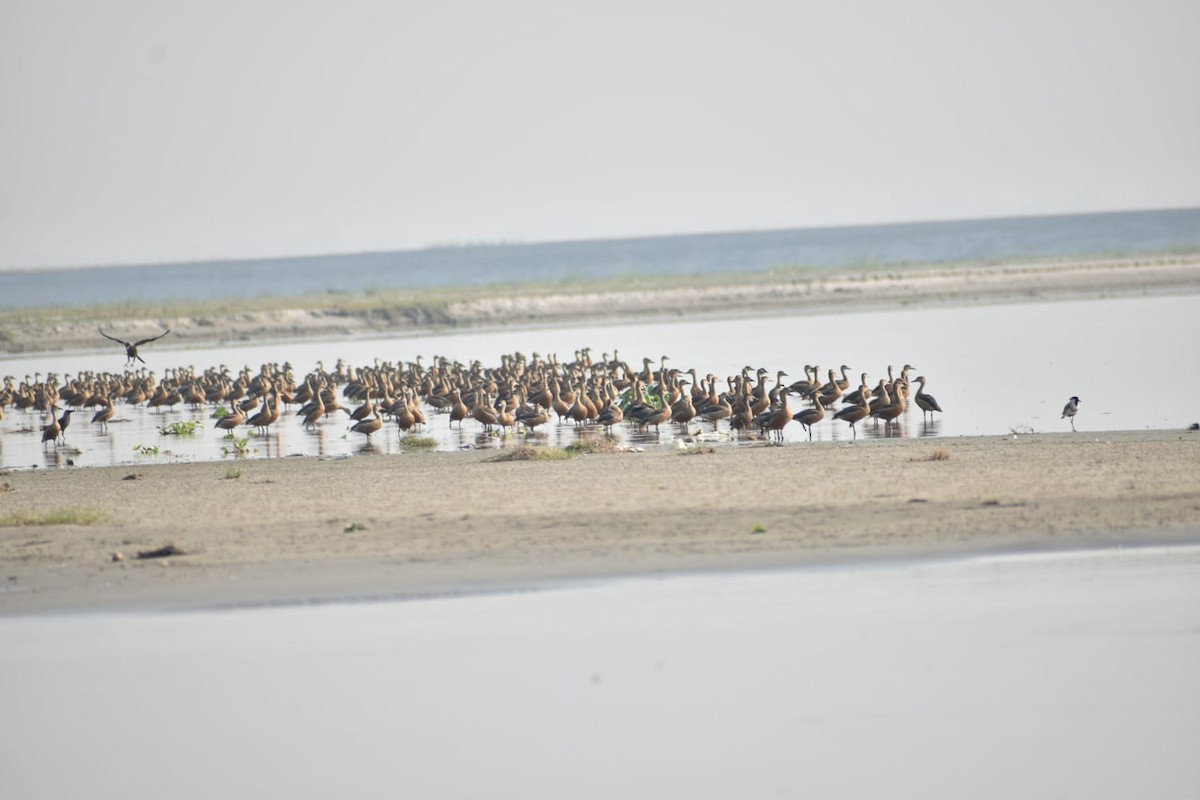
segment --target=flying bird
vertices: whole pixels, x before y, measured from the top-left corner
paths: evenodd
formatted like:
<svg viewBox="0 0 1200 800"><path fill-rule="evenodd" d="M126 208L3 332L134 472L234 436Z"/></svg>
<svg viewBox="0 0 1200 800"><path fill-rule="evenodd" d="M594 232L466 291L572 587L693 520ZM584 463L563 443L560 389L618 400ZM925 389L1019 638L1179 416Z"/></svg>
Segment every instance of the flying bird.
<svg viewBox="0 0 1200 800"><path fill-rule="evenodd" d="M1076 396L1072 396L1064 407L1061 418L1070 418L1072 430L1076 431L1073 419L1078 410L1080 402L1080 398Z"/></svg>
<svg viewBox="0 0 1200 800"><path fill-rule="evenodd" d="M98 332L106 338L123 345L125 347L127 358L126 366L132 365L135 360L146 363L141 357L138 352L138 347L157 340L170 333L170 329L165 330L162 334L152 337L133 342L126 341L106 334L102 329L97 328Z"/></svg>

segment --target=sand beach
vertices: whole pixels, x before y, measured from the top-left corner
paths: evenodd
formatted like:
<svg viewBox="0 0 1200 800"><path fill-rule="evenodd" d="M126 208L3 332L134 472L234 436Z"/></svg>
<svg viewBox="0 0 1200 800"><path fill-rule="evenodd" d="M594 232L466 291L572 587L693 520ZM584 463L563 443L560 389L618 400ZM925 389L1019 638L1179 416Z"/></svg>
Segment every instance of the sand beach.
<svg viewBox="0 0 1200 800"><path fill-rule="evenodd" d="M924 557L1001 550L1109 546L1200 541L1200 433L1183 431L1040 434L924 440L886 439L771 446L761 442L717 447L667 447L546 461L496 461L496 452L427 453L335 459L289 458L240 462L232 479L228 462L22 471L0 475L0 562L3 566L0 614L130 608L177 608L413 596L527 587L548 581L693 570L739 570L858 559ZM182 554L139 558L170 545ZM70 524L54 524L55 514L76 518Z"/></svg>

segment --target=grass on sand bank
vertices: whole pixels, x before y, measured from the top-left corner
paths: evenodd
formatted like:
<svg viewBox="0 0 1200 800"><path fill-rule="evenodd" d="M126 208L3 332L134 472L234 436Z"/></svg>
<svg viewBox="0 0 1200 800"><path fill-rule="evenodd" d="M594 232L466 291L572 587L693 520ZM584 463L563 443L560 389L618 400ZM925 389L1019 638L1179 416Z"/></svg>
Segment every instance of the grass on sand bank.
<svg viewBox="0 0 1200 800"><path fill-rule="evenodd" d="M386 287L296 295L50 306L0 309L0 352L16 353L99 348L96 326L151 333L169 327L175 346L220 341L258 341L301 336L330 338L472 328L478 326L577 323L583 320L776 309L816 309L824 313L865 303L888 306L981 297L1020 298L1157 290L1200 288L1200 256L1176 253L1125 259L1025 259L964 264L856 263L833 269L788 265L748 272L699 275L620 275L604 278L426 288Z"/></svg>
<svg viewBox="0 0 1200 800"><path fill-rule="evenodd" d="M0 343L13 336L8 330L27 324L52 321L100 323L132 319L220 318L245 313L303 309L356 317L371 317L388 320L455 325L446 313L451 305L518 292L527 297L585 294L614 291L632 292L679 288L679 275L643 275L623 274L605 278L573 278L534 282L503 282L472 286L452 286L421 289L368 287L359 291L330 291L297 295L271 295L206 299L184 298L155 302L129 301L107 304L61 305L0 309ZM835 275L868 281L898 273L1021 265L1038 268L1069 264L1084 260L1122 260L1132 257L1124 252L1071 257L992 259L973 263L931 264L913 262L889 263L864 260L834 269L790 264L753 271L687 275L687 286L695 288L817 282ZM1192 248L1177 248L1154 254L1137 254L1144 259L1196 256Z"/></svg>
<svg viewBox="0 0 1200 800"><path fill-rule="evenodd" d="M102 512L88 509L81 509L61 508L37 514L14 512L0 515L0 528L7 527L19 527L61 525L90 525L103 523L108 521L108 516Z"/></svg>
<svg viewBox="0 0 1200 800"><path fill-rule="evenodd" d="M522 445L502 452L488 459L489 462L565 460L591 454L611 454L623 452L621 446L611 439L603 438L576 441L563 448L527 445Z"/></svg>
<svg viewBox="0 0 1200 800"><path fill-rule="evenodd" d="M644 276L623 275L602 279L569 279L526 283L501 283L473 286L420 289L367 288L361 291L331 291L311 294L203 299L188 298L154 302L130 301L109 304L57 305L0 310L0 330L25 324L51 321L104 323L113 320L223 317L243 313L279 311L300 309L338 313L350 317L375 317L384 320L418 320L430 324L455 324L447 316L447 309L454 304L519 292L524 296L579 294L610 291L645 291L679 287L679 276ZM783 280L815 280L828 270L789 266L742 274L688 275L688 285L695 287L771 283Z"/></svg>

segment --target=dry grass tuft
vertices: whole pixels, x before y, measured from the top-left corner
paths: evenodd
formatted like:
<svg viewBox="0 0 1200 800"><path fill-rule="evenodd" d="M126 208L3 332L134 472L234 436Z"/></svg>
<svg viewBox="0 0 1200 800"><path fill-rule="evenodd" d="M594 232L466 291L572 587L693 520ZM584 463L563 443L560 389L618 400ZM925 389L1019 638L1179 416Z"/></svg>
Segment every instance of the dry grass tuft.
<svg viewBox="0 0 1200 800"><path fill-rule="evenodd" d="M612 454L621 452L620 446L614 441L607 438L595 439L579 440L568 445L565 449L568 454L573 455L596 454Z"/></svg>
<svg viewBox="0 0 1200 800"><path fill-rule="evenodd" d="M537 447L529 445L522 445L515 448L504 451L486 460L491 463L517 461L538 461L563 460L571 458L572 454L560 448L544 447Z"/></svg>
<svg viewBox="0 0 1200 800"><path fill-rule="evenodd" d="M913 457L908 460L911 462L940 461L945 461L950 460L951 454L948 450L940 448L930 453L920 457Z"/></svg>

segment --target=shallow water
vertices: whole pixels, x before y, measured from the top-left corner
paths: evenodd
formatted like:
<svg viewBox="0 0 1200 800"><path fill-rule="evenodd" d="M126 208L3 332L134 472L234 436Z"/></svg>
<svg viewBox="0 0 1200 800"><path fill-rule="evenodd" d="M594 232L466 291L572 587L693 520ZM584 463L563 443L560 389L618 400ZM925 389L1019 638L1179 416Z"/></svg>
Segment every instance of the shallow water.
<svg viewBox="0 0 1200 800"><path fill-rule="evenodd" d="M0 693L5 797L159 797L362 796L564 798L669 797L1159 798L1200 796L1200 547L1174 547L628 580L536 591L397 602L171 613L0 618Z"/></svg>
<svg viewBox="0 0 1200 800"><path fill-rule="evenodd" d="M805 363L850 367L853 381L866 370L874 384L888 368L913 364L945 411L929 425L915 407L903 418L899 436L1005 435L1013 430L1070 431L1069 423L1059 418L1064 402L1074 394L1084 401L1075 423L1080 432L1133 429L1183 429L1200 418L1194 399L1200 395L1200 371L1187 367L1186 345L1200 334L1200 294L912 310L871 311L833 315L781 316L479 332L391 339L316 341L184 350L170 348L168 339L145 348L153 369L192 365L198 370L225 364L235 371L248 364L255 372L262 363L291 361L300 375L322 361L330 368L340 356L355 365L444 357L497 365L501 353L554 353L569 361L577 349L589 345L596 355L616 349L637 367L643 357L671 356L668 365L726 377L747 365L788 371L791 381L802 376ZM234 446L212 429L211 409L158 412L118 405L118 418L105 434L89 422L92 410L79 411L67 432L68 448L45 449L40 440L41 417L9 408L0 426L0 466L106 465L186 460L220 460ZM367 445L359 434L349 435L346 415L328 417L314 432L306 432L296 418L286 415L268 436L252 439L252 458L308 454L338 457L362 452L397 453L405 449L395 426L390 424ZM120 371L125 360L116 345L99 353L50 355L0 361L0 372L22 378L35 372ZM449 429L448 418L431 414L426 435L437 439L439 449L512 446L524 437L485 437L473 420L462 431ZM552 425L535 440L560 445L600 432ZM632 445L670 444L678 435L669 425L657 435L618 430L618 436ZM814 429L814 440L851 439L847 426L828 418ZM158 427L188 418L202 421L202 431L190 436L163 436ZM785 430L789 442L800 442L805 434L796 422ZM859 425L862 436L883 435L868 423ZM158 448L157 455L135 452L138 447ZM691 428L710 432L708 424Z"/></svg>

